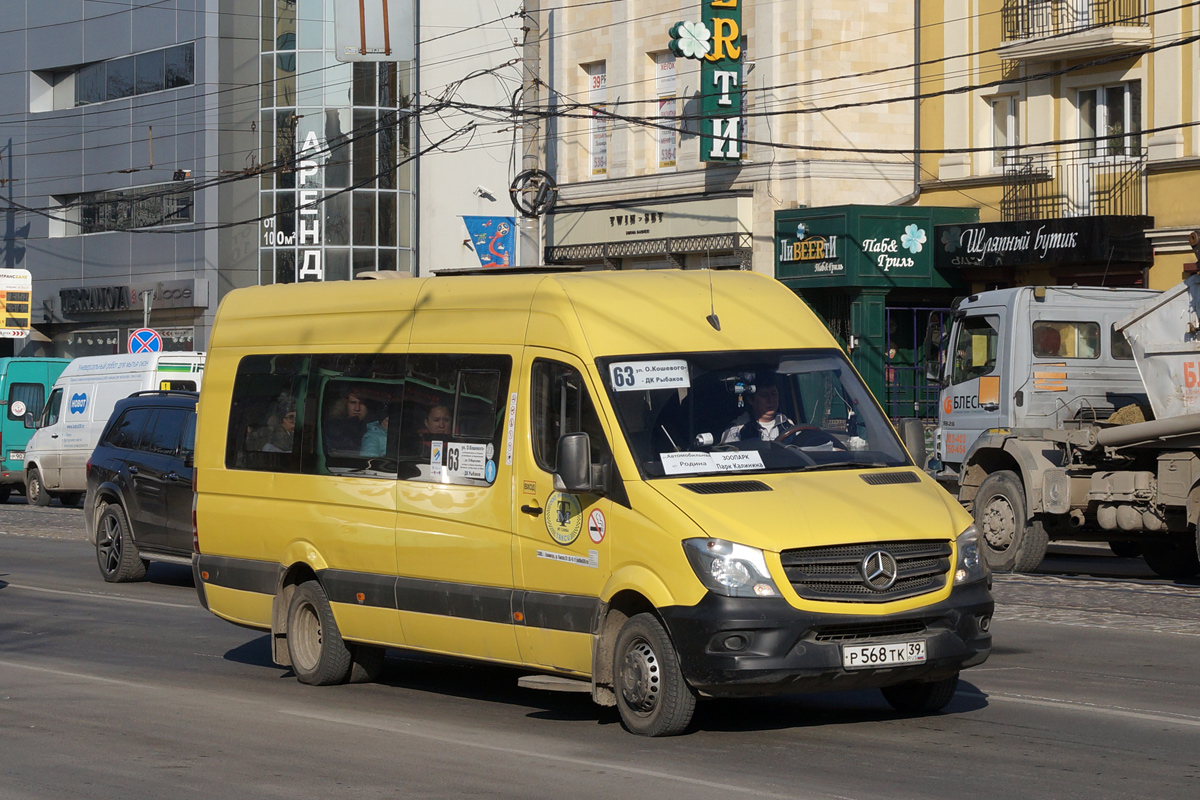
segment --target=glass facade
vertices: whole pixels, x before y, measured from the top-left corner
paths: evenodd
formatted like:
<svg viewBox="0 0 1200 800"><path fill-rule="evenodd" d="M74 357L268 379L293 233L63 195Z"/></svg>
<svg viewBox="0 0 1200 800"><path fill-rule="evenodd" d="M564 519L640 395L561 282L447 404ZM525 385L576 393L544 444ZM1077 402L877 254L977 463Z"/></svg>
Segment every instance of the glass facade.
<svg viewBox="0 0 1200 800"><path fill-rule="evenodd" d="M261 284L316 280L346 280L361 272L375 270L411 270L413 238L412 202L411 121L408 113L413 63L340 63L334 59L333 0L262 0L261 19L260 180L261 216L259 278Z"/></svg>

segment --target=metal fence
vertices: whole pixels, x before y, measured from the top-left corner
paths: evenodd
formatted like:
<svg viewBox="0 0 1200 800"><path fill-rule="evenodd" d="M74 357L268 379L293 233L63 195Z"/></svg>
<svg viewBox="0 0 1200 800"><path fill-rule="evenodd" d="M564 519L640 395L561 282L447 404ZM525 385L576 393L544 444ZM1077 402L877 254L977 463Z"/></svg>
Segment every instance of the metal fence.
<svg viewBox="0 0 1200 800"><path fill-rule="evenodd" d="M1117 26L1148 26L1147 0L1005 0L1002 11L1005 41L1014 41L1069 33L1096 27Z"/></svg>
<svg viewBox="0 0 1200 800"><path fill-rule="evenodd" d="M941 389L939 380L944 361L952 315L951 309L930 307L888 307L886 311L888 335L883 402L887 414L894 420L913 417L931 422L936 420L938 402Z"/></svg>
<svg viewBox="0 0 1200 800"><path fill-rule="evenodd" d="M1007 155L1003 159L1004 191L1001 205L1002 221L1009 221L1103 215L1138 215L1144 213L1144 193L1143 180L1148 152L1139 146L1140 136L1132 134L1120 138L1121 146L1116 148L1110 140L1098 139L1099 147L1093 144L1071 153L1054 152Z"/></svg>

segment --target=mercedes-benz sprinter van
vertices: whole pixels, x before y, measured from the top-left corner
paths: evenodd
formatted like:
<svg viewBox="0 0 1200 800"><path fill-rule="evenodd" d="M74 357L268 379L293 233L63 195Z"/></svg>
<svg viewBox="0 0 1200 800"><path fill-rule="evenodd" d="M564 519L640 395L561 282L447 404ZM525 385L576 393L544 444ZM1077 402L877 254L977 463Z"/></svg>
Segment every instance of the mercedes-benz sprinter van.
<svg viewBox="0 0 1200 800"><path fill-rule="evenodd" d="M198 413L195 578L201 603L223 619L271 632L273 658L307 684L335 684L373 677L390 647L474 658L573 681L602 705L616 705L627 729L646 736L679 733L689 725L698 698L877 686L897 709L931 712L951 702L960 670L986 660L993 603L971 516L914 464L876 401L820 320L781 283L750 272L658 271L450 276L379 282L282 285L230 291L215 318Z"/></svg>

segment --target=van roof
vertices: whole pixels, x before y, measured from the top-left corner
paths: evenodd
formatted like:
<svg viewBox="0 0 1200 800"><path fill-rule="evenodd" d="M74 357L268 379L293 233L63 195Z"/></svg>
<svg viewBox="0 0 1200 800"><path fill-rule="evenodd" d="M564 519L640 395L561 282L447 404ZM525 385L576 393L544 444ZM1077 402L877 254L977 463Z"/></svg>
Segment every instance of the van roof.
<svg viewBox="0 0 1200 800"><path fill-rule="evenodd" d="M164 365L190 365L204 362L205 353L194 351L171 351L141 354L122 354L80 357L71 361L61 375L60 380L80 375L104 374L158 370Z"/></svg>
<svg viewBox="0 0 1200 800"><path fill-rule="evenodd" d="M209 348L272 347L378 347L381 342L407 345L411 340L434 345L531 344L596 355L822 347L838 346L823 324L785 286L764 275L745 271L675 270L601 271L569 273L429 277L400 281L326 282L253 287L229 292L218 311ZM706 319L714 311L720 323L719 332Z"/></svg>

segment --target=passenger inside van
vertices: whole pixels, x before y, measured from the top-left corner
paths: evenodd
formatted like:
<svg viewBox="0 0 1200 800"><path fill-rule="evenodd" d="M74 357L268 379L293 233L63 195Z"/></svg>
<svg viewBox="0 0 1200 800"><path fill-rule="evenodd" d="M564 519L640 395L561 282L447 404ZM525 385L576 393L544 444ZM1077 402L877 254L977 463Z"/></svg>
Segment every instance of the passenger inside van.
<svg viewBox="0 0 1200 800"><path fill-rule="evenodd" d="M763 441L773 441L794 427L795 423L779 409L779 391L775 376L768 374L759 376L749 397L747 410L738 416L721 437L721 444L748 439L759 439Z"/></svg>
<svg viewBox="0 0 1200 800"><path fill-rule="evenodd" d="M348 387L344 395L327 404L328 411L324 426L324 446L326 454L339 454L358 455L367 429L366 417L368 409L364 402L361 389Z"/></svg>

